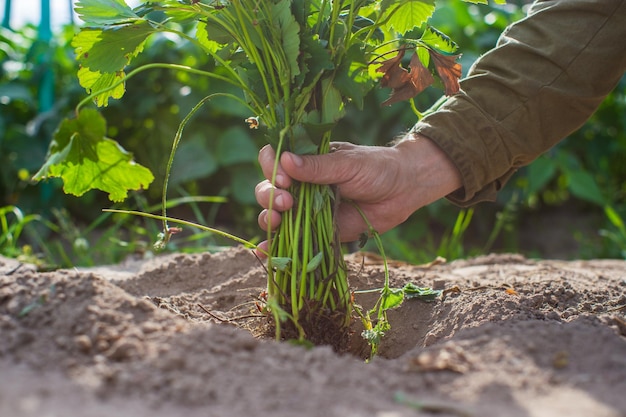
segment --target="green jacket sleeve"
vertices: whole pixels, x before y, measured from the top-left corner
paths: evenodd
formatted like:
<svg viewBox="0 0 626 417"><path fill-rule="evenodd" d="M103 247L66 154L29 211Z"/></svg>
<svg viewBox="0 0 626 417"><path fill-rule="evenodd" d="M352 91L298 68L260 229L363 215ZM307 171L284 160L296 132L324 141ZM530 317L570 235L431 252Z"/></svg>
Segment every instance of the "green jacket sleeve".
<svg viewBox="0 0 626 417"><path fill-rule="evenodd" d="M462 175L463 187L446 197L456 204L466 206L485 200L494 200L497 192L518 168L529 163L579 127L589 118L601 102L615 87L626 70L626 0L548 0L535 2L526 18L510 26L502 35L494 49L478 59L461 84L461 91L452 97L436 112L422 119L412 130L431 139L447 153Z"/></svg>

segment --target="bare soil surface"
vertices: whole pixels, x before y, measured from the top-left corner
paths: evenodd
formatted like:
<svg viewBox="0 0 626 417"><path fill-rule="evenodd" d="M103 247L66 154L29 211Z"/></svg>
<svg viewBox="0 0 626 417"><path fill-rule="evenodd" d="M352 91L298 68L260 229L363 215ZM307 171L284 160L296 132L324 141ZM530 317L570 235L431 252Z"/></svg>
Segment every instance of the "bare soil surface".
<svg viewBox="0 0 626 417"><path fill-rule="evenodd" d="M614 260L574 261L529 260L517 255L491 255L468 260L424 266L393 263L390 277L396 287L408 282L444 290L444 296L431 303L410 299L389 314L392 328L382 342L380 355L367 364L363 359L367 351L355 324L351 352L339 354L326 347L306 348L257 336L264 319L250 316L259 315L254 301L265 288L265 270L248 250L236 247L217 254L175 255L86 270L65 270L43 273L13 260L0 259L0 417L201 416L403 417L407 416L626 417L626 262ZM356 291L381 287L383 278L382 262L372 255L349 255L352 286ZM375 298L357 295L357 301L368 306Z"/></svg>

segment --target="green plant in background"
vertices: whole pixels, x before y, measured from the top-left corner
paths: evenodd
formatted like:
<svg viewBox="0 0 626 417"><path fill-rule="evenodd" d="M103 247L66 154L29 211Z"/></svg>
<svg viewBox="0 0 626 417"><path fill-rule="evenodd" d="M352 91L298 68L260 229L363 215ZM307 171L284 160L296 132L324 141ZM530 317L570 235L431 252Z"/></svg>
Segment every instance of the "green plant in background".
<svg viewBox="0 0 626 417"><path fill-rule="evenodd" d="M60 229L56 233L36 222L29 223L21 239L43 255L49 265L69 266L102 262L114 263L129 255L144 253L155 230L149 221L133 221L120 215L107 216L106 230L116 229L105 240L100 230L87 234L92 223L100 224L100 208L107 202L95 191L76 199L58 192L60 186L55 180L33 185L28 179L41 165L52 133L59 121L81 97L70 41L76 29L70 26L56 31L50 46L42 49L49 55L55 77L56 100L52 111L41 115L38 109L37 87L44 65L37 52L37 27L29 26L12 30L1 29L0 44L0 188L3 204L18 206L25 215L36 213L61 225L59 218L82 231L81 236L90 242L89 255L102 254L90 260L73 251L73 231ZM174 163L170 180L171 198L181 195L220 195L228 198L228 203L190 206L197 223L216 224L242 236L253 236L258 233L256 223L257 208L251 186L261 178L256 165L256 150L265 142L262 136L244 126L232 126L250 113L246 108L231 101L215 98L188 125ZM102 112L107 121L107 135L117 140L154 173L156 183L161 183L164 175L163 160L170 147L176 124L206 93L237 89L229 83L172 71L151 71L134 78L122 101L112 100ZM529 253L519 242L527 218L558 209L566 214L573 209L590 214L582 219L596 230L617 231L600 206L574 196L567 186L567 176L557 169L555 175L534 193L527 193L529 169L522 169L501 193L496 204L482 204L475 207L471 224L462 241L463 257L490 250ZM626 217L624 190L626 176L620 158L626 151L624 80L585 126L542 158L555 159L557 150L578 160L580 169L590 173L603 194L621 217ZM441 1L429 22L462 45L463 54L459 61L467 69L475 58L492 47L504 27L523 16L525 1L509 0L505 6L467 5L457 1ZM432 260L441 248L440 236L450 235L460 211L447 202L442 201L418 211L403 226L381 235L388 256L421 264ZM333 129L333 138L366 144L384 145L391 137L408 129L416 120L409 106L397 105L379 108L389 93L386 89L374 88L364 96L362 111L347 105L346 114ZM171 36L152 36L147 39L143 52L130 62L129 70L150 62L174 62L210 71L222 70L192 42ZM584 229L580 221L572 221L569 226L573 235L581 237L581 248L568 256L581 258L622 256L618 246ZM202 250L222 242L209 235L187 230L168 245L168 250ZM133 195L133 209L144 210L158 199L158 190L152 188ZM437 89L428 89L414 99L418 108L428 108L439 96ZM239 161L227 155L235 151L246 149ZM551 256L549 252L533 251L532 256ZM494 241L493 228L501 228L500 237ZM373 240L365 249L376 250ZM237 146L225 146L236 138ZM190 212L181 206L176 211Z"/></svg>
<svg viewBox="0 0 626 417"><path fill-rule="evenodd" d="M259 1L237 0L227 2L170 0L145 3L132 10L123 0L83 0L76 3L76 11L87 24L72 41L80 64L79 81L92 95L77 106L76 118L63 121L55 134L47 160L35 178L62 177L65 192L80 195L93 187L106 191L114 202L126 198L128 191L147 187L154 178L149 170L135 163L132 156L106 135L106 123L99 113L83 106L91 99L100 107L125 94L125 84L138 74L150 69L167 69L231 84L237 90L209 94L190 110L177 131L165 178L163 197L164 217L168 175L173 165L173 157L189 119L206 103L219 97L226 97L249 110L249 128L260 129L279 154L286 150L298 153L329 153L332 127L344 116L348 103L360 108L365 94L382 73L381 85L393 89L385 104L410 99L435 81L429 67L442 81L447 94L453 94L458 88L460 65L456 63L456 45L439 31L425 24L435 7L431 0L374 1L286 0ZM316 342L343 343L327 330L334 327L343 335L349 323L352 307L346 274L333 218L336 197L331 187L308 184L297 184L290 190L296 200L295 208L285 214L278 233L272 237L268 263L268 308L276 319L277 333L286 317L291 336ZM125 74L125 67L143 51L147 38L156 33L173 34L194 44L215 62L215 70L207 71L179 64L148 63ZM172 231L164 220L164 241ZM409 56L408 70L401 66Z"/></svg>
<svg viewBox="0 0 626 417"><path fill-rule="evenodd" d="M610 223L615 228L612 230L604 229L600 230L600 234L611 242L615 247L615 251L618 251L622 258L626 259L626 226L623 217L611 206L607 205L605 208L605 214Z"/></svg>
<svg viewBox="0 0 626 417"><path fill-rule="evenodd" d="M19 247L18 241L26 226L33 222L40 222L51 228L56 228L53 224L45 221L41 216L34 214L25 215L20 209L14 206L5 206L0 208L0 254L4 256L11 257L34 263L39 263L36 258L28 247Z"/></svg>
<svg viewBox="0 0 626 417"><path fill-rule="evenodd" d="M49 44L43 43L38 37L36 29L30 25L18 30L11 30L0 26L0 197L4 204L17 205L26 212L32 212L42 207L52 207L58 204L59 197L54 193L56 185L51 182L34 187L29 185L29 180L33 173L37 171L45 157L50 138L61 119L66 116L71 104L76 102L83 93L75 77L75 65L72 55L71 49L64 47L74 33L68 29L59 33L57 38ZM39 93L40 87L50 70L56 75L56 88L63 93L51 108L46 108L40 100ZM43 64L43 57L47 57L47 61Z"/></svg>
<svg viewBox="0 0 626 417"><path fill-rule="evenodd" d="M573 207L587 214L587 225L598 231L598 236L584 235L580 237L582 249L578 257L624 257L623 244L620 245L620 218L626 209L623 198L626 194L626 171L622 161L626 148L626 77L624 77L616 88L605 100L587 123L583 127L519 173L512 181L521 189L522 202L528 210L538 210L544 207ZM575 226L581 228L585 225L580 224Z"/></svg>

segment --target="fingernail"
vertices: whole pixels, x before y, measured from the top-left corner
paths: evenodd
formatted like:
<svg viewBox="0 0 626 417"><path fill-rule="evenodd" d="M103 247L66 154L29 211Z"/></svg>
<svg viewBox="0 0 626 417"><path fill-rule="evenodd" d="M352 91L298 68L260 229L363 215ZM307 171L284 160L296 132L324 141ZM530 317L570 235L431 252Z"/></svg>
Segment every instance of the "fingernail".
<svg viewBox="0 0 626 417"><path fill-rule="evenodd" d="M295 154L291 153L290 152L291 159L292 157L292 162L298 167L304 166L303 165L303 161L301 157Z"/></svg>
<svg viewBox="0 0 626 417"><path fill-rule="evenodd" d="M280 174L277 174L275 178L275 185L280 187L284 186L284 176Z"/></svg>
<svg viewBox="0 0 626 417"><path fill-rule="evenodd" d="M284 208L284 198L282 195L278 195L275 199L275 205L279 208Z"/></svg>

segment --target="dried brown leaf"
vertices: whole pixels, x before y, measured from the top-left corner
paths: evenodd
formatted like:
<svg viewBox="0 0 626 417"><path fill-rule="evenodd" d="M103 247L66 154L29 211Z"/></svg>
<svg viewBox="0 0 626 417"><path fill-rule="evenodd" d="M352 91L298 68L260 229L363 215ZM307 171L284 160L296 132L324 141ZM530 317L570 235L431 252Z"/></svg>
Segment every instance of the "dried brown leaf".
<svg viewBox="0 0 626 417"><path fill-rule="evenodd" d="M456 62L457 58L461 55L444 55L432 50L428 50L433 61L437 71L444 85L445 95L448 96L455 94L460 90L459 80L462 74L462 65Z"/></svg>
<svg viewBox="0 0 626 417"><path fill-rule="evenodd" d="M422 65L417 54L413 55L409 64L409 71L403 68L400 64L405 52L404 48L394 57L383 62L376 72L383 72L384 74L379 84L383 87L393 88L390 97L381 105L390 105L396 102L409 99L417 95L434 82L434 80L428 69Z"/></svg>

